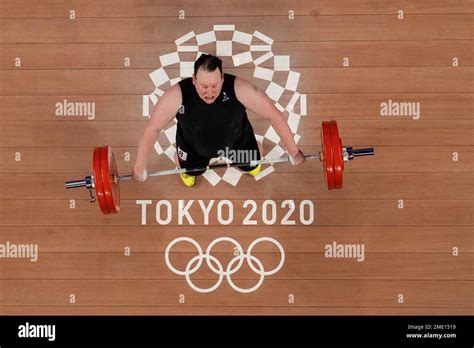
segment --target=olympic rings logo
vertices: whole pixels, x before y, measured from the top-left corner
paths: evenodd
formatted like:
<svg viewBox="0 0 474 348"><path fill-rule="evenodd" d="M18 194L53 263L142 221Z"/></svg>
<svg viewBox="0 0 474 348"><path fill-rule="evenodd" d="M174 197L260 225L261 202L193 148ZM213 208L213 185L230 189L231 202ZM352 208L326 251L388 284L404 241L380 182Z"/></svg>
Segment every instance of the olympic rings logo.
<svg viewBox="0 0 474 348"><path fill-rule="evenodd" d="M250 293L255 291L262 285L265 276L273 275L281 269L285 260L285 253L281 244L275 239L268 237L262 237L257 239L250 244L245 254L241 245L234 239L227 237L221 237L214 240L209 244L204 254L201 247L194 239L187 237L179 237L171 242L167 247L165 253L165 261L170 270L178 275L184 276L189 286L194 290L201 293L209 293L217 289L221 284L225 276L229 284L233 289L241 293ZM270 242L277 246L280 252L280 261L276 268L270 271L265 271L263 264L259 259L251 254L254 247L261 242ZM179 242L188 242L192 244L196 247L198 254L189 260L184 271L180 271L173 266L170 261L169 256L171 248ZM246 289L238 287L233 281L231 276L241 269L245 259L251 269L260 276L256 285ZM206 260L207 265L213 272L219 276L216 284L209 288L200 288L195 285L191 279L191 275L199 270L204 260ZM216 244L222 242L230 242L237 248L238 254L228 264L224 271L224 267L218 259L211 254L211 250ZM217 265L217 269L213 264Z"/></svg>

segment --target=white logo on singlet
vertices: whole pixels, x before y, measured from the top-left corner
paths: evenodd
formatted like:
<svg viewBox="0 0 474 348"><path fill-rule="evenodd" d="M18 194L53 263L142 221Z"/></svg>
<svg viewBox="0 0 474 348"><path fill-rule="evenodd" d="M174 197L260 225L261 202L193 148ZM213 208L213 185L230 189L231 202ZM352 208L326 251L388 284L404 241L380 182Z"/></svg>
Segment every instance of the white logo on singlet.
<svg viewBox="0 0 474 348"><path fill-rule="evenodd" d="M183 150L178 147L178 152L177 150L178 155L181 160L186 161L187 159L187 153L183 151Z"/></svg>
<svg viewBox="0 0 474 348"><path fill-rule="evenodd" d="M230 99L227 95L226 92L223 92L223 97L222 101L224 102Z"/></svg>

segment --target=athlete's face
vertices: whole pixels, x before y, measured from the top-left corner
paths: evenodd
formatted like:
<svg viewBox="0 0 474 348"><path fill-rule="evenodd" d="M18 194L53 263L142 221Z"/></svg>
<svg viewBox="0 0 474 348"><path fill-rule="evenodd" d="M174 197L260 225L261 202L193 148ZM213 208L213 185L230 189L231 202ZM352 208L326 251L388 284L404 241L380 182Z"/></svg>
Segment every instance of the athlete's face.
<svg viewBox="0 0 474 348"><path fill-rule="evenodd" d="M198 94L202 100L211 105L220 94L224 80L219 68L211 72L199 68L196 75L193 75L193 83L196 89Z"/></svg>

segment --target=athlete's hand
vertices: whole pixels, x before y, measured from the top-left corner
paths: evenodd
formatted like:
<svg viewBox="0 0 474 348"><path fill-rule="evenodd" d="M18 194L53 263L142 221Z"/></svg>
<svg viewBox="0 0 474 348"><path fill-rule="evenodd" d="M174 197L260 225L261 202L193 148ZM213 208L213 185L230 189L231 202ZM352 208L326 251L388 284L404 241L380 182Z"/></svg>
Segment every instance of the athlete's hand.
<svg viewBox="0 0 474 348"><path fill-rule="evenodd" d="M303 153L299 148L298 151L294 156L290 155L289 156L290 163L293 165L298 165L306 161L306 159Z"/></svg>
<svg viewBox="0 0 474 348"><path fill-rule="evenodd" d="M134 168L132 172L132 176L133 180L140 182L142 182L146 181L148 174L146 169Z"/></svg>

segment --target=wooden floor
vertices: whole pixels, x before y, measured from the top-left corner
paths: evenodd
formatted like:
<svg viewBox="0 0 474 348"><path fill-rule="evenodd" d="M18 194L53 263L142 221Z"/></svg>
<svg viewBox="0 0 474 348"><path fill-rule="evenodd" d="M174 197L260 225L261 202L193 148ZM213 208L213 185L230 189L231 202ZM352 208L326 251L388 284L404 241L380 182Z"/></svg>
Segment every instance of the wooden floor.
<svg viewBox="0 0 474 348"><path fill-rule="evenodd" d="M337 315L372 314L415 315L473 315L474 265L474 101L474 0L379 1L375 0L229 1L127 0L35 1L1 0L0 5L0 243L39 245L39 259L0 258L0 315L37 314L164 314ZM215 25L235 25L235 30L252 34L257 30L274 40L271 49L275 55L290 55L291 70L301 74L297 92L306 95L308 115L301 118L298 130L301 148L307 153L320 151L320 121L337 119L344 144L355 147L376 146L376 156L347 163L344 190L326 191L321 164L314 161L296 167L281 165L272 174L259 181L243 176L236 187L222 181L214 187L202 179L192 190L183 186L177 176L122 184L122 211L116 216L101 216L98 205L89 203L87 190L65 190L64 181L91 175L91 156L94 146L108 144L113 147L121 174L131 172L141 134L148 118L143 117L143 98L156 88L148 74L161 67L159 56L176 51L175 41L192 30L196 34L212 31ZM239 242L245 250L257 237L272 237L282 244L286 257L282 270L266 277L259 289L247 295L233 290L226 279L213 293L203 294L192 290L185 278L170 271L165 262L165 250L170 242L183 235L195 239L204 250L216 238L227 236ZM55 105L64 101L96 103L95 118L56 116ZM418 120L405 116L381 116L381 102L418 102L422 111ZM326 257L325 247L334 243L364 246L365 259ZM254 77L254 63L235 67L230 57L223 57L224 69L266 89L268 82ZM262 242L252 253L269 269L277 266L280 253L276 247ZM192 244L177 244L170 257L174 265L183 270L196 253ZM246 265L231 277L238 287L252 287L260 277ZM160 200L168 200L173 213L170 225L158 225L154 208ZM211 287L218 278L206 265L190 277L200 287ZM220 225L215 207L225 199L233 202L233 223ZM225 266L235 254L231 243L218 243L212 253ZM178 223L179 200L195 200L189 212L196 225ZM299 204L306 199L314 203L314 223L302 224ZM268 199L276 202L276 222L270 226L263 222L262 207ZM166 156L151 155L148 170L174 168ZM289 210L281 206L286 199L295 201L294 226L280 223ZM255 225L243 225L251 207L243 207L246 199L256 201ZM198 201L216 201L207 225ZM269 123L250 113L256 134L264 134ZM277 70L272 81L285 87L286 75ZM170 77L180 76L179 64L167 67ZM137 200L150 200L145 217ZM286 90L281 103L287 103L294 93ZM215 53L215 43L204 45L203 50ZM273 60L266 60L260 67L273 69ZM234 54L244 52L244 45L236 46ZM230 40L229 33L223 33L222 40ZM127 56L131 65L123 66ZM264 142L265 152L272 148Z"/></svg>

